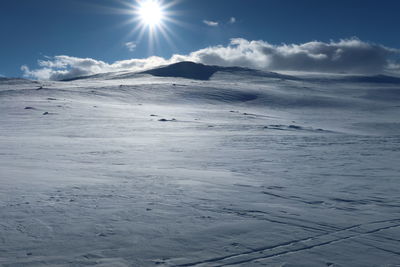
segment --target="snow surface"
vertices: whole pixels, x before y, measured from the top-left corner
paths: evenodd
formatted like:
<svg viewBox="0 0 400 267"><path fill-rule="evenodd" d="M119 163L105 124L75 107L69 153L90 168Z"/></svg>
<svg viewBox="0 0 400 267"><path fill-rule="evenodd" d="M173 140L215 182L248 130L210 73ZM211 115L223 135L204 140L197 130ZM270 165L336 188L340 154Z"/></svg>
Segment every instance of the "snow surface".
<svg viewBox="0 0 400 267"><path fill-rule="evenodd" d="M0 88L0 266L333 266L400 266L400 83L378 79L351 79L347 76L289 79L227 71L215 73L209 81L156 77L148 75L107 75L66 82L37 82L1 79Z"/></svg>

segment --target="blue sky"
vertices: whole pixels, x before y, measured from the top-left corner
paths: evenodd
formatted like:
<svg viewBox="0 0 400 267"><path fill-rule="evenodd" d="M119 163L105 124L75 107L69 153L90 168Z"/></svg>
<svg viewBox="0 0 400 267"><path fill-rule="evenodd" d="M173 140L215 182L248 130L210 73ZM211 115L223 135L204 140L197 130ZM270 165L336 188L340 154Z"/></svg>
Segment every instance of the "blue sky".
<svg viewBox="0 0 400 267"><path fill-rule="evenodd" d="M171 35L174 45L169 44L159 33L159 45L150 50L148 39L143 37L139 42L137 34L130 34L136 23L124 23L135 15L116 11L129 8L117 0L2 0L0 11L0 27L2 36L0 44L0 74L7 76L22 76L21 65L36 67L38 60L60 55L66 55L79 58L90 58L110 63L120 60L135 58L145 58L153 55L168 58L174 54L186 54L206 47L218 45L228 45L231 38L242 38L248 40L261 40L273 44L300 44L315 40L325 42L336 41L357 36L361 41L371 42L394 48L400 48L400 35L397 30L400 23L400 1L394 0L278 0L182 0L169 8L172 17L177 23L166 23ZM204 20L217 23L217 26L208 26ZM135 44L131 50L125 44L130 42Z"/></svg>

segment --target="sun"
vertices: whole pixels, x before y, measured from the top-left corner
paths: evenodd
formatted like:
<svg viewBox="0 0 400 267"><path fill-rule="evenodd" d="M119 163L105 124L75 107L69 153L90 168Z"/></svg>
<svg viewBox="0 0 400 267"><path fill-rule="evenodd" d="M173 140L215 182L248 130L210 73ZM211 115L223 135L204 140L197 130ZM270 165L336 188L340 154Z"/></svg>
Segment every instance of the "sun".
<svg viewBox="0 0 400 267"><path fill-rule="evenodd" d="M156 0L146 0L139 2L138 10L137 12L141 21L143 25L150 27L153 27L158 26L163 22L164 16L164 11L162 5Z"/></svg>
<svg viewBox="0 0 400 267"><path fill-rule="evenodd" d="M131 46L123 45L131 52L133 51L137 44L144 44L143 46L147 45L149 52L152 55L164 49L166 44L175 49L176 45L175 41L181 39L175 32L177 26L180 27L187 27L187 24L179 20L179 17L185 12L182 10L178 10L174 7L186 0L115 0L107 2L117 2L121 6L109 7L96 4L95 6L102 10L109 10L110 14L119 14L127 17L117 27L124 27L128 26L129 30L123 39L123 44L131 44ZM144 41L145 37L149 37L146 45Z"/></svg>
<svg viewBox="0 0 400 267"><path fill-rule="evenodd" d="M115 10L119 13L129 16L129 19L124 22L121 26L127 25L131 25L133 26L125 39L130 39L129 42L133 41L135 44L142 43L143 37L148 36L148 44L149 54L153 54L156 50L161 48L160 41L165 41L172 47L176 47L174 42L177 38L175 33L173 31L173 25L178 26L182 26L181 22L175 18L180 14L172 8L184 0L117 0L127 8Z"/></svg>

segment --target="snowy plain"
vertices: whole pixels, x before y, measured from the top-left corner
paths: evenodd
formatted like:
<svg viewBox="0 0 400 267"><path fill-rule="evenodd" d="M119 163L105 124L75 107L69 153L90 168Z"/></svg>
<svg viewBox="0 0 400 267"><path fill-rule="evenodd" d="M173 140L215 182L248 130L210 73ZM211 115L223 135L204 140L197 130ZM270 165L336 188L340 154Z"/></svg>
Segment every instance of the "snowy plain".
<svg viewBox="0 0 400 267"><path fill-rule="evenodd" d="M400 81L382 76L368 77L341 75L311 75L283 76L236 70L216 72L209 81L124 73L103 75L65 82L47 82L0 78L0 266L320 266L400 266Z"/></svg>

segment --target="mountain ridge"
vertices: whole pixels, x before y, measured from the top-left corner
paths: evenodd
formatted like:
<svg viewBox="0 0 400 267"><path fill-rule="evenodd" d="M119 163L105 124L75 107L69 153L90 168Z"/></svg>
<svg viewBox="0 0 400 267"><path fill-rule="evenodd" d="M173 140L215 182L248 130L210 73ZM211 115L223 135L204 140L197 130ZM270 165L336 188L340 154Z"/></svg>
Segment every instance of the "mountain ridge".
<svg viewBox="0 0 400 267"><path fill-rule="evenodd" d="M139 73L144 74L148 74L159 77L172 77L185 78L199 80L209 80L215 73L220 72L225 72L236 73L241 72L250 73L253 75L268 76L272 78L295 79L299 79L293 76L281 74L273 72L266 72L258 70L248 68L240 67L228 67L213 65L207 65L199 63L188 61L184 61L160 67L145 71Z"/></svg>
<svg viewBox="0 0 400 267"><path fill-rule="evenodd" d="M369 75L362 75L350 74L341 76L329 77L299 77L294 75L265 71L242 67L228 67L213 65L207 65L188 61L185 61L162 66L139 72L102 73L60 80L65 82L78 80L95 78L114 79L121 79L134 78L140 75L151 75L157 77L181 78L206 81L211 79L216 73L220 72L229 73L234 75L243 74L250 76L298 81L323 82L331 81L336 82L369 83L377 83L400 84L400 77L392 76L383 74Z"/></svg>

